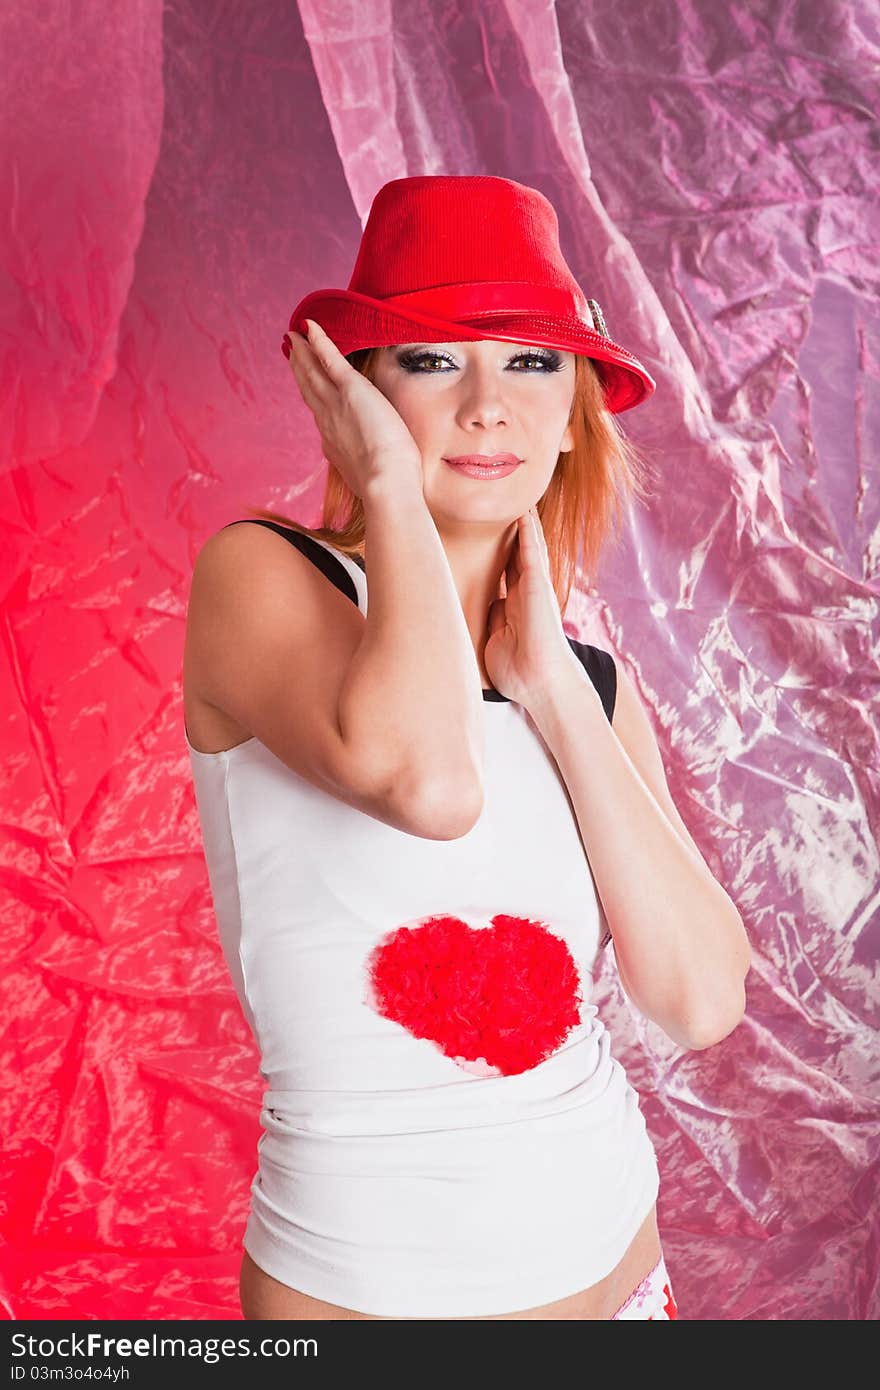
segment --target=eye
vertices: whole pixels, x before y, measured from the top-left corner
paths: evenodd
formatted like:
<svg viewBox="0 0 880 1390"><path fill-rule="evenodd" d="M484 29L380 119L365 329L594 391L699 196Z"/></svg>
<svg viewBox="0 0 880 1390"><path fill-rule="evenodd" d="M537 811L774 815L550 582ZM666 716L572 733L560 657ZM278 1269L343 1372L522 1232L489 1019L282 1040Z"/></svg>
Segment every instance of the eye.
<svg viewBox="0 0 880 1390"><path fill-rule="evenodd" d="M444 369L433 364L430 368L425 368L426 363L436 364L445 362L455 369L455 361L445 353L432 351L415 351L409 350L400 354L397 360L399 365L406 371L416 374L436 374ZM528 369L517 374L532 374L559 371L564 365L561 355L551 350L520 352L510 359L509 367L518 362L528 363Z"/></svg>
<svg viewBox="0 0 880 1390"><path fill-rule="evenodd" d="M539 366L546 371L556 371L561 369L564 364L559 354L552 351L542 352L519 353L513 361L524 361Z"/></svg>
<svg viewBox="0 0 880 1390"><path fill-rule="evenodd" d="M399 365L406 371L415 373L421 372L425 364L429 362L433 364L440 363L445 361L454 367L454 361L446 355L441 353L418 351L406 351L399 355L398 360Z"/></svg>

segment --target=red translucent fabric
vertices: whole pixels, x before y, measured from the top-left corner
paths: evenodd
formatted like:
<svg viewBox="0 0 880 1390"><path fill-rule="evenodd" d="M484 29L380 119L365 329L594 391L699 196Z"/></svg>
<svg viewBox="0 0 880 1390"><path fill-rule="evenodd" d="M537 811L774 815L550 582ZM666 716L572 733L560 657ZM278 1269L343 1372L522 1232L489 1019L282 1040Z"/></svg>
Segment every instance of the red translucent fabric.
<svg viewBox="0 0 880 1390"><path fill-rule="evenodd" d="M308 289L346 285L371 196L384 180L410 173L497 173L541 188L558 210L564 254L616 339L636 353L659 383L655 396L620 422L656 463L655 491L592 589L572 596L567 630L612 649L634 677L657 730L675 800L713 870L739 907L755 947L746 1020L719 1046L686 1053L628 1006L606 951L596 997L641 1100L661 1166L660 1226L681 1318L866 1319L878 1316L878 877L877 600L878 594L877 11L869 4L558 0L407 0L407 4L115 0L13 4L0 15L3 89L0 500L5 575L2 678L3 992L0 1300L9 1318L239 1317L236 1274L260 1127L257 1057L219 952L183 736L181 657L190 568L203 539L249 505L273 506L315 524L323 483L318 441L278 347L291 307Z"/></svg>

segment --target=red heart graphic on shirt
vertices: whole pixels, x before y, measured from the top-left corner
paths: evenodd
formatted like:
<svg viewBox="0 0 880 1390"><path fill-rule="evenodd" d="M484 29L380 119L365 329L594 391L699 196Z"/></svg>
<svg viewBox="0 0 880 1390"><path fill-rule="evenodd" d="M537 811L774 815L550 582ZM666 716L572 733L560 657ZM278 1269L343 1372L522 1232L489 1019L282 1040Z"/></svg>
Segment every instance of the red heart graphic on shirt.
<svg viewBox="0 0 880 1390"><path fill-rule="evenodd" d="M407 1029L413 1036L434 1042L449 1057L468 1070L484 1068L482 1074L517 1074L533 1068L557 1050L580 1019L581 994L579 973L567 945L541 922L497 913L490 927L474 929L456 916L440 915L394 929L370 954L368 970L372 996L368 1001L381 1015Z"/></svg>

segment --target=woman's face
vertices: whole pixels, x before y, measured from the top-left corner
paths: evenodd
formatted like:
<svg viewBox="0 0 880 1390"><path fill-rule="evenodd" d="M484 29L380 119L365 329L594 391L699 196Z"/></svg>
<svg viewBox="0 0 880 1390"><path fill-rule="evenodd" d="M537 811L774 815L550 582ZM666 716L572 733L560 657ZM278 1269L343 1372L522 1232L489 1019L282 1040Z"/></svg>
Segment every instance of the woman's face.
<svg viewBox="0 0 880 1390"><path fill-rule="evenodd" d="M461 519L507 521L524 513L544 495L561 452L574 446L568 422L575 390L575 355L554 349L492 340L479 342L406 343L380 349L374 383L398 410L421 452L424 496L431 512ZM505 453L522 461L507 475L471 476L445 460L475 454L490 456Z"/></svg>

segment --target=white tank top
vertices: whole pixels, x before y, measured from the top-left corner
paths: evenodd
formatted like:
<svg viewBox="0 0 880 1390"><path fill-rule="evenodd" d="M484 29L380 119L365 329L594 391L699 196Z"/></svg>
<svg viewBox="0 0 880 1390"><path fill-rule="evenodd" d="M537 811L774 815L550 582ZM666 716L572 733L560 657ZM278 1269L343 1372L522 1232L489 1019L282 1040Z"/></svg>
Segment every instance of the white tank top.
<svg viewBox="0 0 880 1390"><path fill-rule="evenodd" d="M244 1248L265 1272L294 1289L353 1310L390 1318L485 1317L540 1306L593 1285L615 1268L658 1197L659 1169L639 1104L590 997L598 953L609 937L575 817L557 766L523 708L494 691L485 691L484 807L473 829L456 840L431 841L391 827L306 782L254 737L222 753L200 753L187 742L219 935L235 989L258 1046L266 1088ZM267 523L308 555L367 614L367 581L358 563L333 546L272 523ZM612 715L616 681L611 654L568 638Z"/></svg>

